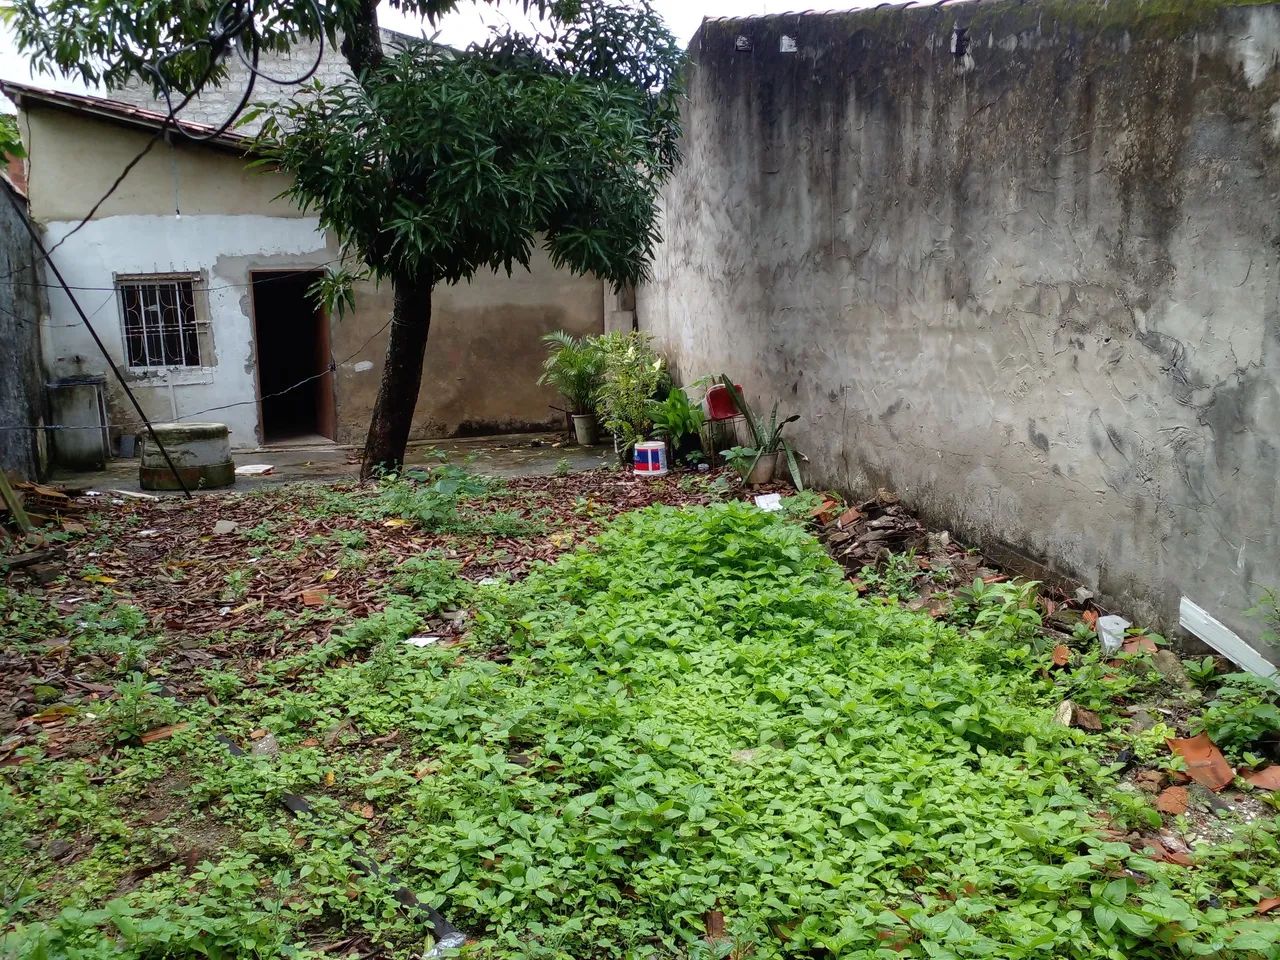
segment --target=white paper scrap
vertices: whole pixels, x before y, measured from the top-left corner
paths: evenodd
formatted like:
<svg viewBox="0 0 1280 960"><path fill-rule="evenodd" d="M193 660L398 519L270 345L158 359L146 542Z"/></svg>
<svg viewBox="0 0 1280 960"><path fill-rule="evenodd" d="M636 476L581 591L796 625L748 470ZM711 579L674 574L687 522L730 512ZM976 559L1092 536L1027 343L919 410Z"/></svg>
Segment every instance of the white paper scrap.
<svg viewBox="0 0 1280 960"><path fill-rule="evenodd" d="M755 504L762 510L769 512L774 512L782 510L781 495L776 493L758 495L755 498Z"/></svg>

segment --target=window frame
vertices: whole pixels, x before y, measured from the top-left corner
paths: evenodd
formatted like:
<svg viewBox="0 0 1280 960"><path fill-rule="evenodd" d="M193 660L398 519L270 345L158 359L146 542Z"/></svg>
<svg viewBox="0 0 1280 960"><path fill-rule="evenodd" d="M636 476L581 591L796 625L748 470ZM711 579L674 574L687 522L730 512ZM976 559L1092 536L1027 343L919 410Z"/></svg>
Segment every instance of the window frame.
<svg viewBox="0 0 1280 960"><path fill-rule="evenodd" d="M124 365L131 374L138 377L168 377L176 374L201 381L211 374L213 353L212 330L208 315L204 273L197 271L172 271L151 273L129 272L113 272L113 284L119 322L120 340ZM128 319L124 300L126 286L159 286L168 283L176 284L187 283L191 284L191 323L195 332L198 364L163 363L144 365L135 365L130 354Z"/></svg>

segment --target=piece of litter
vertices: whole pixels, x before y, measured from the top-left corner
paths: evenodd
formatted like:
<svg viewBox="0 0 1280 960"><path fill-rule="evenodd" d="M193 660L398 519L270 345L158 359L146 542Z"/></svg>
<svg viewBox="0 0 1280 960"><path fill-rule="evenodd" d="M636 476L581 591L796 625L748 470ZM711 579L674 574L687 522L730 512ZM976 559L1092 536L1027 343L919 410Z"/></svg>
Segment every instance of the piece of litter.
<svg viewBox="0 0 1280 960"><path fill-rule="evenodd" d="M133 491L121 489L113 489L108 492L121 497L151 501L159 501L159 497L151 494L138 491Z"/></svg>
<svg viewBox="0 0 1280 960"><path fill-rule="evenodd" d="M250 751L251 755L258 756L277 757L281 751L278 742L272 733L267 732L255 742Z"/></svg>
<svg viewBox="0 0 1280 960"><path fill-rule="evenodd" d="M440 637L432 635L409 637L404 641L409 645L417 647L427 647L433 645L439 641Z"/></svg>
<svg viewBox="0 0 1280 960"><path fill-rule="evenodd" d="M224 535L232 533L238 528L238 522L227 520L218 520L215 524L212 531L214 535Z"/></svg>
<svg viewBox="0 0 1280 960"><path fill-rule="evenodd" d="M759 509L768 512L776 512L782 510L781 495L776 493L757 495L754 499L755 503Z"/></svg>
<svg viewBox="0 0 1280 960"><path fill-rule="evenodd" d="M270 474L274 472L274 466L269 464L246 464L236 468L234 473L238 476L262 476Z"/></svg>
<svg viewBox="0 0 1280 960"><path fill-rule="evenodd" d="M143 538L150 538L158 535L159 531L155 529L145 529L138 532L137 536Z"/></svg>
<svg viewBox="0 0 1280 960"><path fill-rule="evenodd" d="M487 586L496 584L500 582L497 578L491 576L487 576L477 581L477 584L481 586Z"/></svg>

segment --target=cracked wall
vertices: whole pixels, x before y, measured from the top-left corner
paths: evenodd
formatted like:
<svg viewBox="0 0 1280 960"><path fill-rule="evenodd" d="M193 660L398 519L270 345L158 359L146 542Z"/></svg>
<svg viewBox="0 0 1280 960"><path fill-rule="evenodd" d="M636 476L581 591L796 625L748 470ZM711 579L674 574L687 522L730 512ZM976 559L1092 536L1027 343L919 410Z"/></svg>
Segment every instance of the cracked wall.
<svg viewBox="0 0 1280 960"><path fill-rule="evenodd" d="M1260 626L1243 615L1264 586L1280 586L1277 473L1280 438L1280 6L1002 3L708 21L693 41L682 166L665 192L666 240L637 306L641 326L658 337L684 378L731 371L755 398L803 415L795 435L815 482L860 492L890 486L931 519L977 542L1011 546L1093 586L1116 609L1168 628L1184 593L1250 639Z"/></svg>

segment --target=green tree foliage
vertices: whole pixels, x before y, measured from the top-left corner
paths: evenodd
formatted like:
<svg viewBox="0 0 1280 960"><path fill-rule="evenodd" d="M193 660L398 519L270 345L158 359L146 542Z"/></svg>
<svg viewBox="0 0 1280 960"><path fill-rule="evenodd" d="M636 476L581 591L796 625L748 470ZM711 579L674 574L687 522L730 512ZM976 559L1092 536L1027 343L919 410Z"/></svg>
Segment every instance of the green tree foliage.
<svg viewBox="0 0 1280 960"><path fill-rule="evenodd" d="M556 39L536 43L514 33L458 54L423 42L389 57L360 79L327 89L316 86L313 97L283 103L269 113L260 141L266 158L296 174L290 197L319 218L378 278L425 277L450 283L468 279L480 270L525 267L540 241L558 267L596 274L620 285L643 279L658 236L655 193L675 163L678 122L673 81L680 54L654 15L607 0L587 0L579 14L590 10L603 34L555 20Z"/></svg>
<svg viewBox="0 0 1280 960"><path fill-rule="evenodd" d="M22 157L26 155L17 124L16 117L10 114L2 114L0 118L0 157Z"/></svg>

